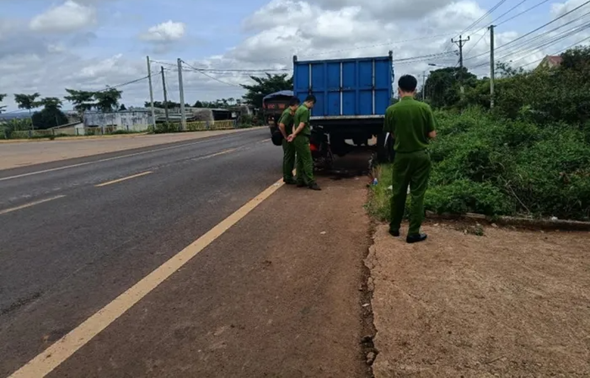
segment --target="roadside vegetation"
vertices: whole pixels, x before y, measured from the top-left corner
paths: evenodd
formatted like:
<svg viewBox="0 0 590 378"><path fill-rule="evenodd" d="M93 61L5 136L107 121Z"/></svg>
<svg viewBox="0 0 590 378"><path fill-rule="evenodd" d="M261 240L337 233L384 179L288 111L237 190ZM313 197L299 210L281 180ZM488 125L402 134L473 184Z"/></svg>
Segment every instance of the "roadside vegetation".
<svg viewBox="0 0 590 378"><path fill-rule="evenodd" d="M166 122L158 123L155 128L149 127L147 131L117 130L110 126L104 128L92 127L85 128L83 135L76 135L71 132L65 133L56 127L66 125L71 122L62 110L63 103L62 99L51 97L41 98L40 93L26 94L14 94L14 100L19 109L28 110L28 118L17 117L0 117L0 139L53 139L63 137L141 133L167 133L215 130L226 130L238 128L247 128L262 125L262 118L250 114L242 113L242 109L249 105L257 109L261 109L263 96L269 93L287 88L292 87L292 78L287 78L287 74L275 75L267 74L262 77L251 77L255 84L241 86L247 91L242 99L226 98L213 101L196 101L193 107L200 108L223 109L231 109L236 111L240 114L236 120L218 120L214 122L188 122L186 130L181 130L179 122ZM123 92L114 88L108 88L101 91L86 91L71 89L65 89L68 94L63 99L70 103L77 114L74 118L78 120L82 120L84 112L94 110L105 113L128 110L124 104L119 104ZM182 104L171 101L164 102L154 101L154 108L177 110ZM7 106L1 104L7 95L0 93L0 114L5 112ZM145 102L145 108L152 106L150 102ZM192 107L187 102L186 107Z"/></svg>
<svg viewBox="0 0 590 378"><path fill-rule="evenodd" d="M531 71L515 70L499 63L500 78L496 80L495 106L490 110L489 78L478 79L464 71L465 95L461 99L456 68L434 71L426 84L426 100L435 108L438 122L438 136L430 148L433 164L430 186L426 198L426 209L436 213L463 214L471 212L488 215L511 215L578 220L590 220L590 48L575 48L562 54L563 61L560 67L549 69L543 68ZM368 206L371 213L384 221L388 219L391 178L391 166L382 166L379 182L373 189L373 196Z"/></svg>

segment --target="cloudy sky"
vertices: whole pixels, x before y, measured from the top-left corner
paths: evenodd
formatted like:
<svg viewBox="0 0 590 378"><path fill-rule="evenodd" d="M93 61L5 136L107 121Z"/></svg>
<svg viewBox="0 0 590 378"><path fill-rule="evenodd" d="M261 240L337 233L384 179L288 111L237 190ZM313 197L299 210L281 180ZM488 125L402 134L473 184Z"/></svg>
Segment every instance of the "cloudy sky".
<svg viewBox="0 0 590 378"><path fill-rule="evenodd" d="M590 34L582 26L590 21L590 4L529 37L501 48L505 44L586 2L586 0L368 0L364 6L353 0L318 0L314 1L280 0L219 0L0 0L0 92L9 94L2 104L8 106L7 111L14 111L13 94L39 92L44 97L65 95L64 88L98 90L143 78L147 75L146 54L156 61L151 68L156 73L164 65L171 100L178 101L178 74L173 67L179 57L186 62L184 74L186 102L242 96L239 84L248 82L248 74L231 70L290 70L293 53L301 59L314 59L382 55L393 49L396 76L406 73L420 75L432 65L451 66L457 63L456 48L450 41L500 2L499 7L464 34L472 38L465 46L466 65L480 75L488 72L489 35L485 26L501 15L496 32L497 59L519 66L536 62L548 53L554 53ZM147 79L120 87L126 106L141 105L149 98ZM155 100L162 100L162 84L159 76L154 78ZM558 35L572 29L570 37L550 44L552 35ZM508 22L503 21L537 4L542 5ZM551 34L538 35L566 22L572 22ZM197 72L189 67L224 71Z"/></svg>

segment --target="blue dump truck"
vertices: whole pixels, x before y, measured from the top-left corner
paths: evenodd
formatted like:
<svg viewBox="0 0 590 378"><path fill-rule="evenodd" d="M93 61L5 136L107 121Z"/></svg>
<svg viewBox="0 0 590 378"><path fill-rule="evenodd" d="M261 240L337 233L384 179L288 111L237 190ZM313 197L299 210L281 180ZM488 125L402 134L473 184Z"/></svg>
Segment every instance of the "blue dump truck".
<svg viewBox="0 0 590 378"><path fill-rule="evenodd" d="M360 58L299 61L296 56L293 57L294 69L293 79L295 95L303 101L309 94L315 95L317 102L311 113L311 125L315 133L322 133L328 141L332 153L338 156L343 156L358 146L369 146L373 137L377 138L376 148L379 160L383 162L392 160L392 142L388 134L383 133L383 122L386 109L392 102L394 74L391 50L388 56Z"/></svg>

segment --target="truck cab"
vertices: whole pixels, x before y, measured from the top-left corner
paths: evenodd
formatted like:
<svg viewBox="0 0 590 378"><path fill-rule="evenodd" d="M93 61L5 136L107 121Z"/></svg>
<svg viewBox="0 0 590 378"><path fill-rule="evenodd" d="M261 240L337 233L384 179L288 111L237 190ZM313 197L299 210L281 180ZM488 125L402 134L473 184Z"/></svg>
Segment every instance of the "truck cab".
<svg viewBox="0 0 590 378"><path fill-rule="evenodd" d="M293 96L294 91L288 90L284 90L266 95L263 99L263 116L265 121L269 126L271 137L278 129L278 123L283 112L289 105L290 100Z"/></svg>

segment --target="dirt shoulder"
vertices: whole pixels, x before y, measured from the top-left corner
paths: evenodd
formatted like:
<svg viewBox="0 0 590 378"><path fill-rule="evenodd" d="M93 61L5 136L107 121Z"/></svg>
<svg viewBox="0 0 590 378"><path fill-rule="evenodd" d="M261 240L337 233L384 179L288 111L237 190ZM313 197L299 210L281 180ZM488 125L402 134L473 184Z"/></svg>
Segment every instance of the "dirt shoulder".
<svg viewBox="0 0 590 378"><path fill-rule="evenodd" d="M389 237L386 226L377 227L373 246L366 262L371 271L371 278L374 289L372 304L377 335L374 341L379 353L373 367L376 377L482 377L505 376L533 377L550 376L585 377L590 375L590 233L549 233L507 230L492 227L484 228L484 236L465 234L463 226L447 223L443 225L428 225L424 228L430 238L425 244L407 245L404 240Z"/></svg>
<svg viewBox="0 0 590 378"><path fill-rule="evenodd" d="M135 135L104 136L88 138L79 138L57 139L53 141L20 142L0 144L0 170L5 169L15 168L37 164L114 152L158 145L199 139L211 136L221 135L247 131L252 129L238 129L234 130L207 131L186 133L148 135Z"/></svg>

